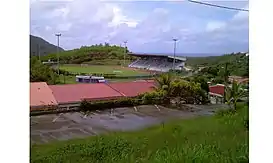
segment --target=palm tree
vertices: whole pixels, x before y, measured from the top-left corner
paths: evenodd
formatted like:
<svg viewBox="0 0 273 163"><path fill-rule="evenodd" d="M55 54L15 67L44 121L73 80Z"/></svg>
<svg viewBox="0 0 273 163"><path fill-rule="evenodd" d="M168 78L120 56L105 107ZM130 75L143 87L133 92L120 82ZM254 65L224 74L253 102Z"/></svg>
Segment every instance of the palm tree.
<svg viewBox="0 0 273 163"><path fill-rule="evenodd" d="M226 96L227 102L230 106L233 105L233 107L236 111L237 107L237 103L240 98L245 97L246 93L244 89L243 89L241 84L237 83L234 79L231 87L226 86L225 94Z"/></svg>
<svg viewBox="0 0 273 163"><path fill-rule="evenodd" d="M159 76L155 78L156 84L155 90L163 90L169 92L170 92L172 87L173 77L171 73L166 73L162 74Z"/></svg>
<svg viewBox="0 0 273 163"><path fill-rule="evenodd" d="M156 86L153 88L157 91L163 91L165 95L166 102L169 102L170 101L169 98L173 91L173 84L174 78L172 74L170 73L165 73L155 78Z"/></svg>

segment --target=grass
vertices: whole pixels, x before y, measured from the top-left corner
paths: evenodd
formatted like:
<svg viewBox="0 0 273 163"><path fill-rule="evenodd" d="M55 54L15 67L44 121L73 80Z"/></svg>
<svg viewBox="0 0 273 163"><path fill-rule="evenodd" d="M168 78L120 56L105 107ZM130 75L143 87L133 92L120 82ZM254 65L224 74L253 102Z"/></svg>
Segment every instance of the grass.
<svg viewBox="0 0 273 163"><path fill-rule="evenodd" d="M44 162L57 163L70 162L85 163L89 162L96 163L126 163L141 162L164 163L213 163L248 162L249 159L248 154L248 130L245 124L248 117L248 107L244 106L235 113L229 112L222 112L216 116L210 117L199 117L194 119L173 121L167 124L148 128L140 131L132 132L118 132L105 135L73 140L56 142L51 144L39 145L33 145L31 148L31 162Z"/></svg>
<svg viewBox="0 0 273 163"><path fill-rule="evenodd" d="M83 62L87 64L98 65L124 65L124 60L114 59L105 59L101 60L94 60L87 62ZM125 60L125 64L126 66L131 63L133 62L129 60Z"/></svg>
<svg viewBox="0 0 273 163"><path fill-rule="evenodd" d="M59 68L70 72L77 73L91 73L89 74L96 73L103 73L112 74L116 73L118 75L129 76L142 75L146 75L150 73L148 72L140 71L127 68L121 67L122 66L98 65L89 66L73 65L63 65ZM114 72L116 71L121 71L119 72Z"/></svg>

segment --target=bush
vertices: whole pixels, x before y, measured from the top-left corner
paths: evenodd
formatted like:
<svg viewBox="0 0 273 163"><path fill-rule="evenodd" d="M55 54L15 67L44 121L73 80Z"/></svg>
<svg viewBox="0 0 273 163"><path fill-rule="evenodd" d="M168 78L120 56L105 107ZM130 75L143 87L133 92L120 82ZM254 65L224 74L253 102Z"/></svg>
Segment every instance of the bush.
<svg viewBox="0 0 273 163"><path fill-rule="evenodd" d="M115 100L101 101L94 101L94 102L86 100L83 100L80 105L80 110L84 112L86 111L90 111L97 110L113 108L124 107L129 107L139 105L159 104L163 104L166 99L165 97L164 99L164 94L163 92L159 92L153 91L154 92L150 92L142 94L134 98L123 98Z"/></svg>
<svg viewBox="0 0 273 163"><path fill-rule="evenodd" d="M164 92L162 91L156 92L158 91L151 91L153 92L148 92L143 94L142 96L141 94L141 99L143 104L161 104L165 102L166 104L166 100L163 99L166 99Z"/></svg>
<svg viewBox="0 0 273 163"><path fill-rule="evenodd" d="M93 102L85 100L82 101L80 106L80 110L84 111L88 111L104 109L114 108L123 107L128 107L142 104L140 100L129 98L124 98L116 100L102 101L97 101Z"/></svg>

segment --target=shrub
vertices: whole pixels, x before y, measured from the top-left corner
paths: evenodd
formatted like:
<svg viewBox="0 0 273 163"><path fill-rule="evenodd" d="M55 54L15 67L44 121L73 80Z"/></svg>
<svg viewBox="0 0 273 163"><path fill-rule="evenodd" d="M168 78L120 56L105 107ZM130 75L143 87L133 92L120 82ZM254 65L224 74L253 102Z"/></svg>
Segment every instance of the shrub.
<svg viewBox="0 0 273 163"><path fill-rule="evenodd" d="M104 109L114 108L123 107L127 107L131 106L138 105L142 104L141 101L136 100L136 99L127 98L123 98L121 99L105 101L95 101L95 102L84 100L82 101L80 106L80 110L84 111L88 111Z"/></svg>

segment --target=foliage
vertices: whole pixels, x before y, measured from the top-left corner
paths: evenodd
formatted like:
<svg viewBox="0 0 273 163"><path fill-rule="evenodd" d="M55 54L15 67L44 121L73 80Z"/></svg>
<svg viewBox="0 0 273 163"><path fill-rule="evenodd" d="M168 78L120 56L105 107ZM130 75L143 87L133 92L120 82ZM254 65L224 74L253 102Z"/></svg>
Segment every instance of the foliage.
<svg viewBox="0 0 273 163"><path fill-rule="evenodd" d="M160 91L155 91L144 93L144 94L139 96L139 97L142 101L142 104L162 104L167 101L165 99L167 98L165 92L166 94L166 92L159 90ZM168 105L168 102L167 103Z"/></svg>
<svg viewBox="0 0 273 163"><path fill-rule="evenodd" d="M85 111L99 110L104 109L115 108L122 107L126 107L133 106L141 104L137 99L127 98L123 98L115 100L100 101L96 101L92 102L85 100L82 101L80 106L80 110L84 112Z"/></svg>
<svg viewBox="0 0 273 163"><path fill-rule="evenodd" d="M207 97L207 96L204 90L202 90L201 85L200 83L190 82L183 80L178 80L173 83L173 91L171 95L173 97L179 97L180 101L184 101L185 103L192 104L198 104L203 103L203 104L208 102Z"/></svg>
<svg viewBox="0 0 273 163"><path fill-rule="evenodd" d="M199 67L204 67L201 72L198 73L201 75L209 74L215 77L216 76L222 76L223 78L224 73L224 69L226 65L227 62L228 64L227 71L229 75L246 76L246 78L249 74L249 57L244 54L246 53L235 53L237 54L231 53L233 54L229 54L220 56L200 57L188 57L187 60L186 64L190 66L194 67L197 69Z"/></svg>
<svg viewBox="0 0 273 163"><path fill-rule="evenodd" d="M233 105L233 107L236 111L237 107L237 103L241 98L246 96L246 92L245 91L242 87L243 86L235 81L234 80L231 87L226 87L225 94L225 95L227 102L230 106Z"/></svg>
<svg viewBox="0 0 273 163"><path fill-rule="evenodd" d="M125 51L127 52L127 54L129 53L129 51L123 47L118 46L114 45L104 44L106 45L100 44L99 45L83 46L81 48L70 50L64 51L59 53L59 58L61 63L69 63L78 64L95 60L115 59L123 60ZM57 55L58 54L54 53L46 56L43 56L41 60L46 61L50 59L52 61L57 61ZM127 55L126 56L126 60L130 59L130 60L134 58L132 55Z"/></svg>
<svg viewBox="0 0 273 163"><path fill-rule="evenodd" d="M203 90L207 93L209 92L209 88L208 81L209 81L206 77L202 76L193 76L189 78L185 78L183 79L191 82L200 83L200 85L202 89Z"/></svg>
<svg viewBox="0 0 273 163"><path fill-rule="evenodd" d="M164 73L162 74L161 74L157 77L155 79L156 85L155 89L159 91L163 90L165 91L167 96L171 94L172 90L172 83L174 79L174 75L173 77L172 73Z"/></svg>
<svg viewBox="0 0 273 163"><path fill-rule="evenodd" d="M188 81L181 79L180 77L170 73L164 73L166 74L161 74L160 76L155 78L156 83L156 87L155 90L159 92L164 92L164 96L166 101L170 101L171 98L179 98L181 102L190 103L194 103L198 104L202 103L206 103L208 102L206 92L207 94L208 86L204 84L206 83L207 84L204 79L195 79L195 81L192 80ZM203 83L203 88L202 88L200 83L194 81L204 82Z"/></svg>
<svg viewBox="0 0 273 163"><path fill-rule="evenodd" d="M58 75L49 67L43 64L35 57L31 57L30 62L30 81L33 82L47 82L49 84L57 84L59 82L58 77Z"/></svg>
<svg viewBox="0 0 273 163"><path fill-rule="evenodd" d="M55 163L66 162L73 162L86 163L90 162L99 163L124 163L135 162L176 163L190 163L194 162L207 163L217 162L221 163L228 162L249 162L249 143L248 132L243 125L243 117L248 116L247 111L249 108L245 107L239 110L236 114L220 116L202 117L192 119L175 121L166 123L164 126L160 125L137 131L111 133L106 135L94 136L86 138L63 141L40 145L32 145L30 149L30 163L47 162Z"/></svg>

